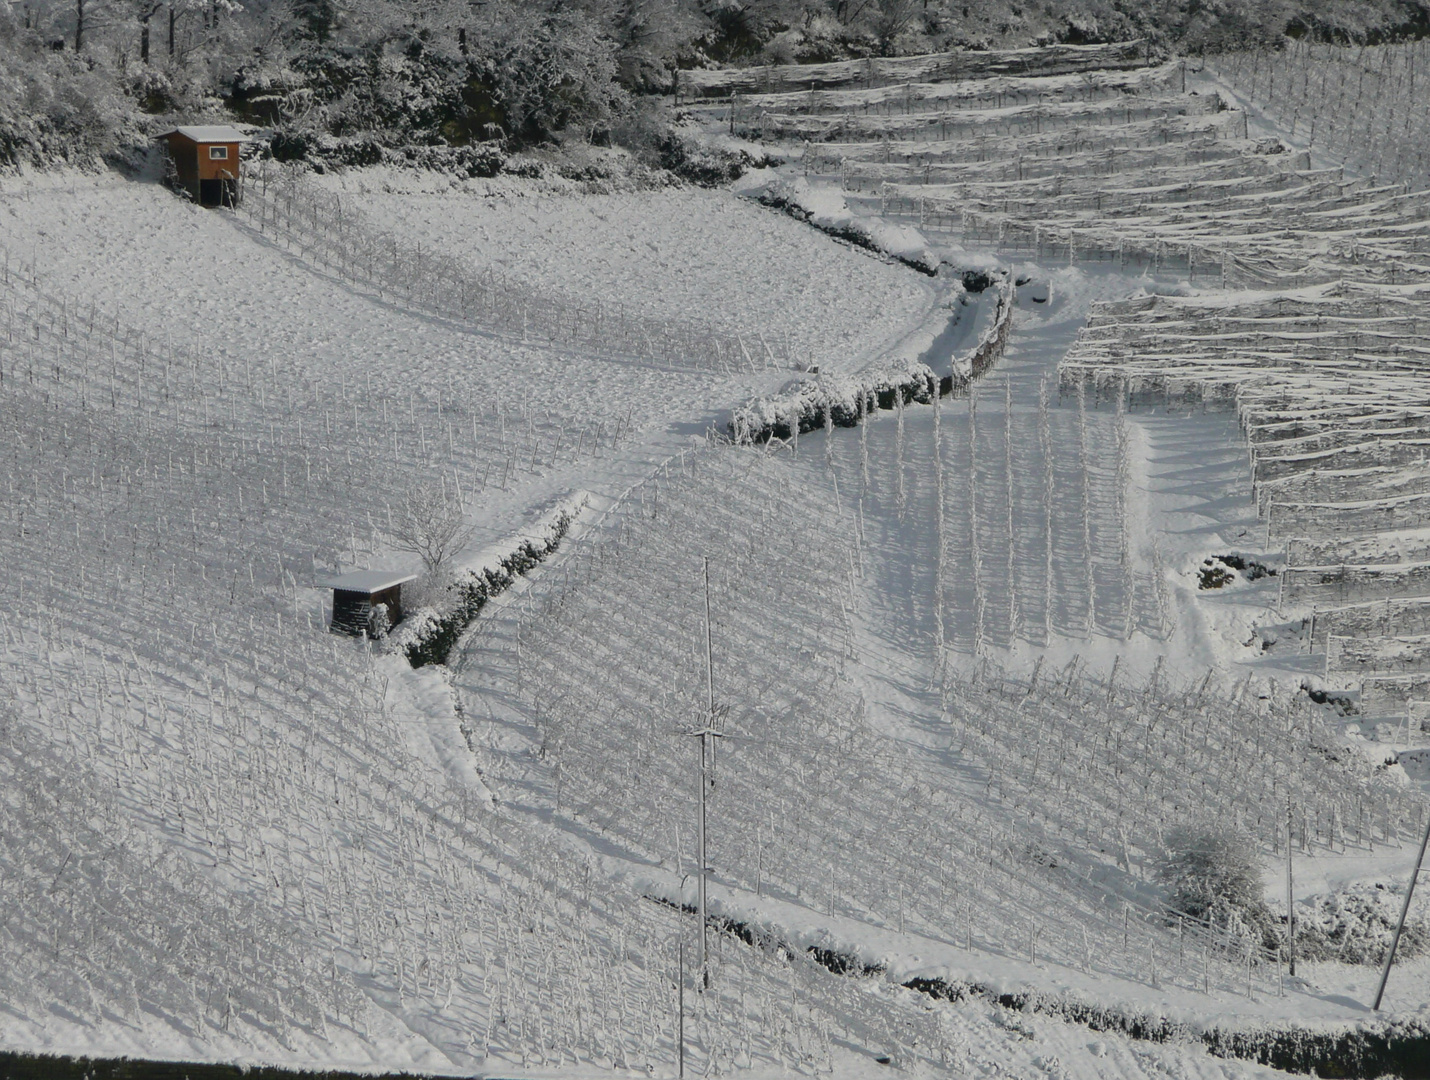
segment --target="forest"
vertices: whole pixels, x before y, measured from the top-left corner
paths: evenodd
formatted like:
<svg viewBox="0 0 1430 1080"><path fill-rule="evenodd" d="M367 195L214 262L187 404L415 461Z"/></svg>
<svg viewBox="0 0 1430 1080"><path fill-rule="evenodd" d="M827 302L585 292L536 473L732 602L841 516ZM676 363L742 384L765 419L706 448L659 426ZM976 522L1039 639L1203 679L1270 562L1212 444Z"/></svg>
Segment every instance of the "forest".
<svg viewBox="0 0 1430 1080"><path fill-rule="evenodd" d="M374 164L396 155L421 165L457 168L475 176L495 173L513 150L550 145L620 145L657 164L670 164L666 125L651 101L675 90L681 70L736 65L807 62L971 49L1143 39L1150 51L1188 54L1254 46L1277 49L1290 38L1370 43L1421 36L1430 28L1430 8L1418 0L1345 0L1330 5L1294 0L1051 0L1022 4L971 0L265 0L21 0L0 13L0 167L124 163L165 123L239 120L262 129L262 146L276 158L342 165Z"/></svg>

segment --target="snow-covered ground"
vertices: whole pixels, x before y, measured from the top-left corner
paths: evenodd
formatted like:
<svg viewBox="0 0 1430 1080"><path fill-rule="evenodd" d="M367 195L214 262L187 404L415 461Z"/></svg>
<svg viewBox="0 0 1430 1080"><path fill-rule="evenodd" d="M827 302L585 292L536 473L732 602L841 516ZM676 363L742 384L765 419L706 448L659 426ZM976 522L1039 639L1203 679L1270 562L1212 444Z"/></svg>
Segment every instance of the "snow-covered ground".
<svg viewBox="0 0 1430 1080"><path fill-rule="evenodd" d="M1302 989L1262 970L1249 1005L1243 976L1223 970L1220 995L1200 996L1202 956L1145 913L1160 821L1205 819L1233 801L1273 837L1277 810L1255 777L1336 733L1283 682L1275 724L1312 725L1284 745L1238 725L1249 706L1233 683L1252 649L1240 637L1268 602L1264 590L1229 590L1208 603L1195 584L1205 554L1246 543L1255 516L1235 427L1220 416L1130 415L1050 399L1040 415L1038 390L1080 322L1076 308L1110 286L1070 269L1054 276L1066 306L1023 303L1004 368L978 386L973 414L962 400L941 407L945 534L936 527L933 407L911 405L856 432L802 435L799 447L697 480L693 468L641 491L642 518L615 541L591 539L536 575L529 599L485 620L457 664L458 682L498 796L546 821L553 814L604 858L653 867L626 872L690 899L682 782L691 751L677 736L703 709L698 555L713 557L717 698L730 711L716 807L721 911L822 947L839 947L907 978L939 976L1011 986L1058 986L1133 1010L1151 1006L1189 1022L1356 1020L1364 1011L1347 988L1364 988L1364 970L1330 966ZM1097 807L1019 787L1063 709L1086 713L1089 733L1112 721L1110 686L1074 706L1060 683L1119 677L1135 697L1154 670L1167 688L1158 724L1206 724L1225 707L1220 752L1239 767L1214 776L1208 760L1163 744L1166 773L1154 785L1184 792L1136 826L1120 886L1115 842L1083 870L1109 891L1080 897L1034 861L1012 868L1003 891L962 869L980 862L1007 817L1078 864L1086 857L1086 830L1113 807L1119 781L1078 774ZM1003 713L995 699L970 708L997 716L992 739L969 738L964 699L977 694L985 658L1026 676L1039 657L1053 689ZM1320 856L1349 881L1404 876L1408 852L1399 842ZM1313 753L1296 798L1313 808L1320 790L1352 779L1319 777ZM941 538L944 550L944 675L939 674L936 562ZM931 807L959 815L958 840L929 832ZM1142 937L1128 949L1118 925L1123 903L1137 911ZM1035 953L1061 954L1054 977L1025 964L1031 926ZM1118 494L1118 424L1133 427L1125 441L1127 490ZM1081 971L1089 934L1102 937L1093 979ZM1048 782L1058 785L1069 744L1049 751ZM1058 836L1066 825L1085 831L1070 851ZM1151 731L1139 715L1125 737L1145 741ZM1211 700L1195 689L1210 670L1217 675ZM1411 979L1397 999L1413 1006L1420 983ZM969 475L969 439L985 450ZM1006 436L1004 402L1013 401L1014 429ZM1053 507L1051 556L1044 505ZM1372 763L1351 767L1369 783ZM1378 797L1400 798L1393 782Z"/></svg>
<svg viewBox="0 0 1430 1080"><path fill-rule="evenodd" d="M883 1075L888 1061L914 1076L1256 1076L1269 1070L1211 1057L1196 1039L1151 1044L972 998L937 1002L898 984L925 977L1169 1018L1187 1030L1363 1024L1377 972L1365 965L1246 966L1215 935L1168 918L1154 880L1164 828L1229 814L1262 842L1269 896L1282 882L1281 812L1289 793L1299 809L1296 884L1301 903L1362 882L1403 883L1424 793L1297 688L1318 667L1270 577L1199 589L1207 558L1244 555L1274 566L1235 414L1136 406L1058 381L1058 367L1099 301L1192 290L1172 269L1002 251L902 218L878 236L919 239L961 268L1006 268L1019 284L1008 350L968 397L880 412L863 425L752 448L709 437L739 405L918 350L938 373L986 321L992 298L855 248L727 190L590 194L517 179L461 184L374 170L325 179L373 225L546 291L774 339L823 371L701 372L544 346L430 314L351 283L227 215L190 208L153 183L112 177L12 178L0 185L0 247L6 252L0 385L6 499L0 541L13 601L0 616L0 1043L9 1048L527 1076L674 1075L679 946L693 963L694 837L694 727L706 720L702 556L711 558L713 692L722 731L711 799L712 910L768 939L762 948L716 933L713 990L685 993L691 1073ZM554 556L488 605L445 665L412 670L399 654L327 634L314 574L340 566L411 566L384 538L388 511L419 484L449 485L479 531L458 564L473 566L562 507L582 508ZM1396 966L1386 1015L1423 1022L1430 960ZM839 976L812 962L809 947L853 956L879 973ZM848 209L840 193L799 188L810 206ZM806 183L793 166L746 185Z"/></svg>
<svg viewBox="0 0 1430 1080"><path fill-rule="evenodd" d="M888 342L913 328L933 302L935 287L901 267L855 248L832 244L800 224L730 193L675 189L614 194L551 194L536 183L470 181L448 184L383 170L362 170L352 174L323 176L320 183L355 200L374 225L420 242L445 257L495 269L541 290L735 330L776 343L800 362L835 370L857 370L875 359Z"/></svg>

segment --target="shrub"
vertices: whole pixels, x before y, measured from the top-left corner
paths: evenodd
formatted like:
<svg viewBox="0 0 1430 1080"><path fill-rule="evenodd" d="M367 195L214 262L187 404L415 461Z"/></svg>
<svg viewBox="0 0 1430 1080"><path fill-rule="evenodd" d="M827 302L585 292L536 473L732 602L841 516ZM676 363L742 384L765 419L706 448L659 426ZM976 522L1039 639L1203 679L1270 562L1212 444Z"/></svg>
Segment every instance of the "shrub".
<svg viewBox="0 0 1430 1080"><path fill-rule="evenodd" d="M134 104L117 90L113 73L81 56L44 49L32 34L22 33L0 19L0 168L73 166L95 167L103 157L115 154L125 142L140 140Z"/></svg>
<svg viewBox="0 0 1430 1080"><path fill-rule="evenodd" d="M368 636L374 640L383 640L391 630L391 622L387 607L382 604L377 604L373 608L369 617Z"/></svg>
<svg viewBox="0 0 1430 1080"><path fill-rule="evenodd" d="M719 187L738 179L758 163L746 152L699 146L671 134L659 144L659 161L661 166L683 179L700 186Z"/></svg>
<svg viewBox="0 0 1430 1080"><path fill-rule="evenodd" d="M1256 944L1273 945L1277 944L1276 921L1265 903L1257 850L1250 838L1233 829L1215 824L1178 827L1166 835L1166 851L1157 876L1167 892L1171 908L1228 933L1233 939Z"/></svg>
<svg viewBox="0 0 1430 1080"><path fill-rule="evenodd" d="M1377 965L1384 961L1403 900L1403 894L1377 883L1373 885L1358 885L1346 890L1315 898L1308 904L1298 905L1296 938L1298 954L1308 960ZM1408 919L1398 946L1397 958L1408 959L1422 955L1430 944L1430 928L1422 919Z"/></svg>
<svg viewBox="0 0 1430 1080"><path fill-rule="evenodd" d="M144 113L158 115L174 111L177 105L176 94L167 72L151 67L142 67L131 75L127 89L130 96Z"/></svg>
<svg viewBox="0 0 1430 1080"><path fill-rule="evenodd" d="M452 577L427 575L418 606L388 638L389 649L403 653L414 668L436 663L444 663L461 635L492 597L506 590L519 577L537 565L556 550L573 520L573 511L566 510L557 515L547 529L545 539L538 541L522 540L492 566L479 570L466 570Z"/></svg>

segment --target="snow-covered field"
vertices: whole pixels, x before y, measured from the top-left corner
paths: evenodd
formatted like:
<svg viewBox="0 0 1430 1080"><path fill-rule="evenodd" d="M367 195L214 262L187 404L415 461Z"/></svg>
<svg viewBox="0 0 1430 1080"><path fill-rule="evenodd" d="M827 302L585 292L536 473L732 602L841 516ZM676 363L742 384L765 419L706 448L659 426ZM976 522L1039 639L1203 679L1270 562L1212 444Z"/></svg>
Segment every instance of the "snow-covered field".
<svg viewBox="0 0 1430 1080"><path fill-rule="evenodd" d="M554 297L766 341L766 363L710 369L536 341L481 320L434 316L412 293L338 271L293 236L181 203L151 179L20 177L0 182L0 407L5 498L0 537L11 602L0 615L0 1044L7 1048L530 1076L675 1075L682 945L688 1068L703 1075L816 1073L1002 1076L1251 1076L1270 1070L1209 1055L1197 1033L1299 1025L1330 1032L1368 1023L1373 968L1325 961L1289 974L1278 957L1169 911L1155 877L1170 829L1230 817L1258 843L1272 897L1282 895L1288 800L1298 908L1366 882L1402 887L1428 806L1421 785L1385 756L1419 737L1308 699L1300 682L1351 674L1418 721L1424 649L1418 409L1387 404L1418 370L1416 267L1379 261L1364 287L1325 284L1362 257L1412 249L1416 223L1389 240L1366 232L1390 195L1318 175L1255 145L1164 68L1105 78L1144 97L1118 112L1101 84L1058 74L1057 99L1029 105L1027 79L985 93L837 91L742 100L744 136L858 115L815 153L739 190L800 186L811 205L837 205L964 268L1006 270L1017 284L1008 347L967 396L882 410L862 424L750 447L717 436L737 407L916 354L940 375L986 324L994 297L847 244L731 191L581 192L513 178L456 184L384 170L307 180L359 208L361 230L402 235L443 261ZM474 566L563 506L580 509L553 556L491 601L443 664L414 669L391 648L329 634L315 577L337 568L413 566L389 541L392 509L423 484L462 504L476 536L457 564ZM717 760L709 793L713 983L694 982L696 745L687 732L708 722L702 561L708 556ZM1002 991L1178 1025L1172 1042L1149 1042L994 1003ZM1244 236L1246 214L1315 189L1329 224L1315 242ZM1393 972L1385 1015L1424 1024L1430 960L1410 958ZM1289 507L1325 504L1354 527L1282 535ZM1029 185L1019 139L1042 166L1065 161L1068 192ZM1381 532L1363 522L1362 460L1385 486ZM1127 152L1099 182L1083 158L1096 138ZM1237 191L1198 189L1173 169L1240 175ZM955 1002L901 985L920 978L981 989ZM1074 187L1143 191L1136 214ZM841 152L890 172L873 195ZM933 178L976 161L994 178ZM1339 394L1358 365L1378 370Z"/></svg>
<svg viewBox="0 0 1430 1080"><path fill-rule="evenodd" d="M728 193L676 189L613 194L553 194L507 181L440 182L375 170L321 178L324 185L354 200L373 224L427 245L440 256L494 269L540 290L741 331L756 340L762 337L795 360L833 370L859 370L923 317L935 294L934 287L896 265L856 250L834 246L796 222Z"/></svg>

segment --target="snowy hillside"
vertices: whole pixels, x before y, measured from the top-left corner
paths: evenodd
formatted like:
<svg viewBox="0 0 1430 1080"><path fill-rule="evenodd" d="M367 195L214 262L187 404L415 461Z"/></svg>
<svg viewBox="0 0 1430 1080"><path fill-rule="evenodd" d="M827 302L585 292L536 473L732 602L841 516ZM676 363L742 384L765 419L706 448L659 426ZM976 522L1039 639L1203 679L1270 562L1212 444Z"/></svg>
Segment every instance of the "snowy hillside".
<svg viewBox="0 0 1430 1080"><path fill-rule="evenodd" d="M1020 53L1011 73L928 63L895 82L860 64L820 68L820 86L686 86L682 136L712 146L763 144L782 162L729 189L595 193L512 177L454 182L382 167L319 177L269 166L238 213L180 202L152 176L16 176L0 181L0 465L6 483L0 542L12 602L0 612L0 1046L27 1050L502 1076L677 1075L700 1075L1252 1076L1286 1066L1372 1070L1390 1024L1416 1053L1427 1035L1426 903L1419 893L1380 1017L1368 1005L1426 816L1430 663L1421 348L1426 200L1269 137L1240 106L1237 70L1142 64L1134 48ZM421 571L398 534L412 492L459 509L470 531L446 578L410 586L406 629L377 641L331 633L323 576L353 568ZM1167 859L1189 827L1238 832L1267 885L1264 924L1189 909L1167 884ZM707 789L711 986L696 975L698 730L718 730ZM1290 856L1302 961L1290 974L1284 912ZM434 626L446 643L409 662Z"/></svg>

